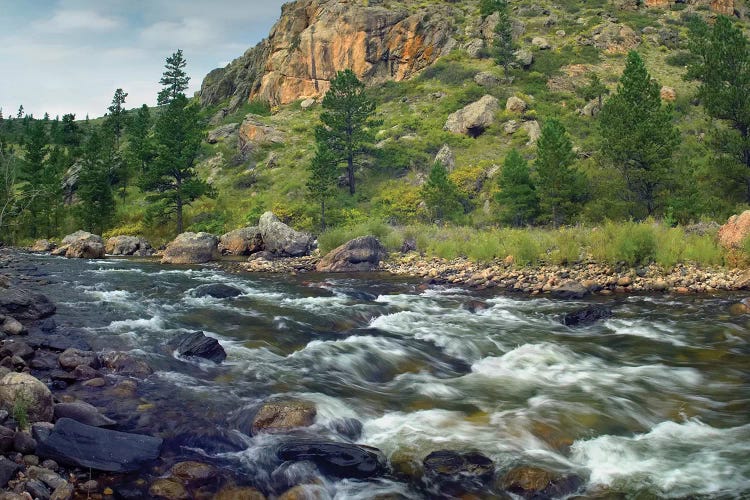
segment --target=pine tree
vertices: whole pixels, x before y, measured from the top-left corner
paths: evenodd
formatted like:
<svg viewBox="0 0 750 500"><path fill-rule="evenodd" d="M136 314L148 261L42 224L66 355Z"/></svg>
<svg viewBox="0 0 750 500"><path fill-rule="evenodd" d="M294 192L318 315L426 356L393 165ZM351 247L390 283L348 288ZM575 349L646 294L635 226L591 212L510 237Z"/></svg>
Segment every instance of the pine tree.
<svg viewBox="0 0 750 500"><path fill-rule="evenodd" d="M25 115L24 109L23 105L20 105L18 110L16 118L19 119L23 118Z"/></svg>
<svg viewBox="0 0 750 500"><path fill-rule="evenodd" d="M660 84L651 78L640 56L634 50L628 54L626 66L618 85L617 92L605 102L600 115L601 150L602 156L621 172L629 192L629 200L633 206L631 215L637 219L656 213L659 192L665 185L670 175L672 156L679 142L679 133L672 121L672 106L662 104L660 94Z"/></svg>
<svg viewBox="0 0 750 500"><path fill-rule="evenodd" d="M184 70L187 63L183 55L182 49L178 49L178 51L174 53L166 59L165 70L159 83L164 87L158 94L157 101L157 105L165 105L170 103L180 95L184 95L185 90L188 88L189 78Z"/></svg>
<svg viewBox="0 0 750 500"><path fill-rule="evenodd" d="M25 142L26 151L24 165L21 171L20 180L25 182L25 198L32 200L28 207L28 225L30 236L36 237L41 224L40 215L43 209L44 197L40 195L43 188L38 184L43 172L45 159L47 155L47 148L48 140L45 128L41 121L35 121L31 127Z"/></svg>
<svg viewBox="0 0 750 500"><path fill-rule="evenodd" d="M712 28L702 22L692 27L690 50L698 58L697 62L689 66L687 78L700 80L697 95L706 111L713 118L726 120L731 130L714 132L714 140L719 156L744 166L745 201L750 203L750 45L741 28L734 25L730 19L720 15Z"/></svg>
<svg viewBox="0 0 750 500"><path fill-rule="evenodd" d="M320 116L322 124L316 127L315 136L320 149L324 149L330 152L338 163L345 163L348 178L350 194L355 195L355 169L359 163L358 159L365 151L367 147L374 142L374 133L372 129L380 123L372 118L375 108L375 103L367 96L364 85L350 69L338 72L322 102L323 111Z"/></svg>
<svg viewBox="0 0 750 500"><path fill-rule="evenodd" d="M154 156L154 147L151 135L152 120L148 106L144 103L136 113L133 119L128 126L128 142L127 155L128 161L132 170L142 175L146 173L148 167Z"/></svg>
<svg viewBox="0 0 750 500"><path fill-rule="evenodd" d="M562 123L555 119L550 119L543 125L540 137L537 142L537 158L535 162L535 182L541 213L551 221L555 228L568 221L580 211L581 203L585 200L587 191L586 180L583 174L575 169L573 165L576 157L573 151L572 144Z"/></svg>
<svg viewBox="0 0 750 500"><path fill-rule="evenodd" d="M463 214L463 207L457 186L449 179L446 168L442 162L435 162L432 167L428 179L421 189L421 197L430 212L432 220L455 220Z"/></svg>
<svg viewBox="0 0 750 500"><path fill-rule="evenodd" d="M201 196L213 194L212 190L206 182L198 178L194 167L199 151L202 138L202 130L199 120L199 108L195 105L189 105L188 99L182 94L178 94L166 107L158 119L154 130L157 155L152 165L142 179L141 188L149 193L146 198L151 204L149 211L150 218L162 220L175 216L177 224L177 233L183 233L183 209Z"/></svg>
<svg viewBox="0 0 750 500"><path fill-rule="evenodd" d="M320 203L321 211L321 231L325 231L326 227L325 219L326 203L335 193L337 184L338 170L336 159L334 155L322 145L319 144L314 157L308 167L310 175L306 185L311 198Z"/></svg>
<svg viewBox="0 0 750 500"><path fill-rule="evenodd" d="M506 157L499 178L499 185L500 189L495 198L501 208L501 219L508 224L519 227L533 222L539 208L539 201L537 197L536 190L531 178L529 166L526 161L516 149L512 149Z"/></svg>
<svg viewBox="0 0 750 500"><path fill-rule="evenodd" d="M516 61L515 54L515 45L513 39L513 28L509 13L509 9L507 1L503 0L496 0L496 12L498 12L498 21L495 27L495 36L493 44L495 51L495 59L498 65L503 66L505 77L507 78L511 64Z"/></svg>
<svg viewBox="0 0 750 500"><path fill-rule="evenodd" d="M580 89L579 93L581 97L587 100L598 99L599 106L601 109L603 102L603 96L610 92L605 85L604 85L596 73L591 73L589 76L589 83Z"/></svg>
<svg viewBox="0 0 750 500"><path fill-rule="evenodd" d="M110 167L106 159L108 146L98 131L94 130L90 135L85 145L81 162L82 166L78 182L77 194L79 202L76 208L76 212L80 223L84 229L97 232L101 234L108 226L114 213L114 197L112 192Z"/></svg>
<svg viewBox="0 0 750 500"><path fill-rule="evenodd" d="M114 135L116 147L119 147L121 136L127 124L127 118L126 111L123 105L128 94L118 87L115 92L111 104L108 108L109 113L106 116L105 125L109 127Z"/></svg>

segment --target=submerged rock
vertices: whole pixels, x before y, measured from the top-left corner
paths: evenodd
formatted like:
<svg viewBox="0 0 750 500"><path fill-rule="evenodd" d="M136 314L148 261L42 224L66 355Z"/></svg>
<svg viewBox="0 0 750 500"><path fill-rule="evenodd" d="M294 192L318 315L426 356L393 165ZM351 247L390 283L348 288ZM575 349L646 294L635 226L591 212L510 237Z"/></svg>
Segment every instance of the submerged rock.
<svg viewBox="0 0 750 500"><path fill-rule="evenodd" d="M116 425L115 421L101 414L97 408L90 404L80 401L69 403L59 403L54 406L54 415L56 419L65 418L69 418L84 424L96 427L106 427Z"/></svg>
<svg viewBox="0 0 750 500"><path fill-rule="evenodd" d="M243 293L240 289L224 284L219 283L217 284L207 284L196 287L192 294L196 297L204 297L209 296L215 298L230 298L239 296Z"/></svg>
<svg viewBox="0 0 750 500"><path fill-rule="evenodd" d="M137 378L145 378L153 373L153 369L144 361L136 358L128 353L122 352L113 352L103 353L100 358L102 365L118 374L125 376L131 376Z"/></svg>
<svg viewBox="0 0 750 500"><path fill-rule="evenodd" d="M128 472L137 470L145 464L158 458L163 439L154 437L109 430L87 425L68 418L60 418L51 433L37 445L37 455L68 464L107 472Z"/></svg>
<svg viewBox="0 0 750 500"><path fill-rule="evenodd" d="M507 491L521 496L525 498L558 498L565 497L577 491L583 483L580 477L573 475L563 476L537 467L527 466L519 466L506 473L501 482L502 487Z"/></svg>
<svg viewBox="0 0 750 500"><path fill-rule="evenodd" d="M277 452L277 456L280 460L299 461L309 461L315 464L323 474L340 478L367 478L383 475L387 470L385 457L380 450L368 446L322 441L305 441L303 442L281 444Z"/></svg>
<svg viewBox="0 0 750 500"><path fill-rule="evenodd" d="M449 450L441 450L430 453L423 461L423 466L425 477L430 483L434 483L441 490L445 488L458 491L469 491L482 489L489 485L494 477L495 465L493 461L481 453L475 452L461 453Z"/></svg>
<svg viewBox="0 0 750 500"><path fill-rule="evenodd" d="M611 307L604 305L593 305L588 307L568 313L562 318L562 323L567 326L572 326L589 324L599 320L608 318L612 316L612 311Z"/></svg>
<svg viewBox="0 0 750 500"><path fill-rule="evenodd" d="M333 250L323 257L316 267L316 270L320 272L354 272L371 271L377 268L380 261L387 255L385 249L380 242L375 236L363 236L350 241Z"/></svg>
<svg viewBox="0 0 750 500"><path fill-rule="evenodd" d="M185 334L178 337L173 341L175 348L179 355L190 357L197 357L209 360L218 364L224 361L227 356L225 351L216 339L207 336L200 331Z"/></svg>
<svg viewBox="0 0 750 500"><path fill-rule="evenodd" d="M251 431L253 435L263 432L285 432L295 428L312 426L317 414L317 410L314 404L306 401L292 400L285 401L276 401L264 403L257 412L254 417L252 422Z"/></svg>

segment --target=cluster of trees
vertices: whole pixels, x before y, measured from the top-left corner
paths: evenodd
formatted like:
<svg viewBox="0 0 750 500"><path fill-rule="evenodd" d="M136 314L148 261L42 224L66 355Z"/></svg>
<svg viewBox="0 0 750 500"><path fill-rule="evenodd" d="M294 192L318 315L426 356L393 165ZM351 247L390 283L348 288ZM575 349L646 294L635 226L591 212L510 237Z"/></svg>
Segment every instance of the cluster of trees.
<svg viewBox="0 0 750 500"><path fill-rule="evenodd" d="M79 227L101 233L110 227L114 219L119 193L120 203L124 202L129 188L136 187L149 204L146 213L148 221L159 223L175 219L177 232L183 231L183 209L199 197L212 194L210 187L197 176L194 168L202 137L202 125L197 104L190 102L184 93L188 86L189 79L184 70L186 63L182 51L178 50L167 59L158 99L157 118L152 117L151 111L145 104L136 110L127 111L125 107L127 92L117 89L101 123L77 122L73 114L65 115L62 120L50 120L48 116L41 120L25 115L22 108L15 119L0 119L0 211L0 227L7 238L29 238L58 236L63 218L73 218Z"/></svg>

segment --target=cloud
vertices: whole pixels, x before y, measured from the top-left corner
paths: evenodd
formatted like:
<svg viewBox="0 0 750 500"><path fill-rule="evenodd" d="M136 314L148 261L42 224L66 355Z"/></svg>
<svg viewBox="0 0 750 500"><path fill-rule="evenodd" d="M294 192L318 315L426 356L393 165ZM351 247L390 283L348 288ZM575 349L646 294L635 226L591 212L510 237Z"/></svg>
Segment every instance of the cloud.
<svg viewBox="0 0 750 500"><path fill-rule="evenodd" d="M53 14L51 18L40 21L32 25L32 30L41 34L47 33L54 34L58 34L88 32L108 32L116 29L120 27L122 23L119 19L106 16L91 10L59 10Z"/></svg>

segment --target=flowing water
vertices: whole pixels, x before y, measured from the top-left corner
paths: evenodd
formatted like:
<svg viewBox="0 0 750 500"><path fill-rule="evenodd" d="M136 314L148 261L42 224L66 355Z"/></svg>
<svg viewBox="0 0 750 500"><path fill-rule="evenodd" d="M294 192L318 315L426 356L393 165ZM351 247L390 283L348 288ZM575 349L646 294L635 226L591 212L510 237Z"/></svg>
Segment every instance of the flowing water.
<svg viewBox="0 0 750 500"><path fill-rule="evenodd" d="M57 324L81 328L93 348L131 351L147 360L157 372L139 386L136 401L113 397L107 412L127 430L164 435L176 455L186 450L227 467L256 484L269 484L270 451L281 437L269 435L250 437L241 431L257 404L275 396L313 401L319 409L312 432L342 441L331 429L333 420L351 416L363 422L363 436L356 442L380 448L398 469L436 450L480 451L495 461L500 472L522 463L581 477L587 490L623 493L630 498L750 498L750 316L730 316L727 307L741 295L669 296L634 296L611 299L614 317L580 329L561 326L560 315L591 303L489 294L382 276L276 276L228 273L214 267L165 267L149 261L77 261L45 257L29 257L51 283L41 290L58 303ZM369 498L380 493L398 493L411 499L429 496L421 484L394 476L372 481L321 481L324 494L337 498ZM165 344L177 334L197 330L218 339L229 354L221 366L178 359ZM195 298L191 291L205 283L225 283L240 289L243 295L231 299ZM99 405L105 399L89 390L78 395Z"/></svg>

